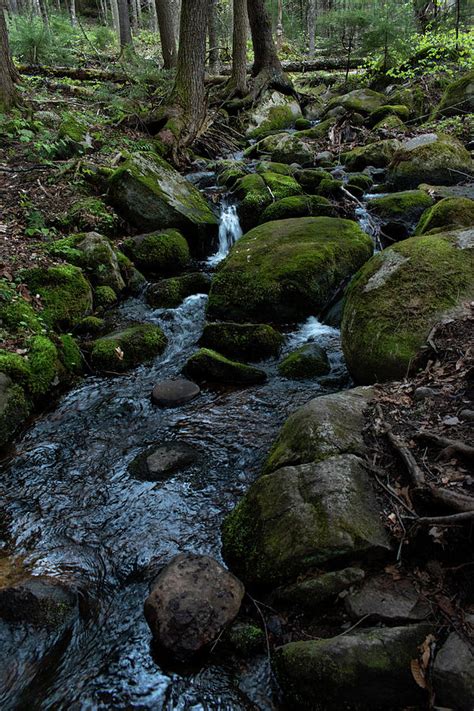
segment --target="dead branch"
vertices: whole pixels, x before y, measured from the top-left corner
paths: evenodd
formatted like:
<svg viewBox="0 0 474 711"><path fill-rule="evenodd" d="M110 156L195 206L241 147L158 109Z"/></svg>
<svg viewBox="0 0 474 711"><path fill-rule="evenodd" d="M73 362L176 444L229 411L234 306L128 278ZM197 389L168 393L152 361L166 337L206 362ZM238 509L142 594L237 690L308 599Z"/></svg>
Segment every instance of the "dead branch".
<svg viewBox="0 0 474 711"><path fill-rule="evenodd" d="M424 517L420 518L415 522L414 526L425 525L457 525L474 520L474 510L445 516Z"/></svg>
<svg viewBox="0 0 474 711"><path fill-rule="evenodd" d="M382 425L382 431L387 437L393 447L398 453L405 465L411 478L413 485L417 488L424 488L426 485L425 477L423 472L417 463L413 455L406 444L398 436L394 434L391 426L385 421L381 407L377 404L376 409L377 413Z"/></svg>

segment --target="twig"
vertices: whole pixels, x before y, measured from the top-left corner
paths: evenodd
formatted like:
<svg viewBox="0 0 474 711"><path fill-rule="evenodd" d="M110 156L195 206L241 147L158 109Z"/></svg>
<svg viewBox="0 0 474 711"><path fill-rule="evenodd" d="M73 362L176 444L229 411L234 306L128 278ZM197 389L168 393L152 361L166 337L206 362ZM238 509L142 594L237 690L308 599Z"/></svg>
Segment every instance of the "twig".
<svg viewBox="0 0 474 711"><path fill-rule="evenodd" d="M414 526L423 525L455 525L474 520L474 510L465 512L445 516L423 517L418 519L414 524Z"/></svg>
<svg viewBox="0 0 474 711"><path fill-rule="evenodd" d="M424 487L426 484L424 473L418 465L413 455L401 438L394 434L391 426L386 423L379 403L376 407L377 414L382 424L382 430L389 440L392 445L397 451L405 464L411 477L413 484L418 488Z"/></svg>

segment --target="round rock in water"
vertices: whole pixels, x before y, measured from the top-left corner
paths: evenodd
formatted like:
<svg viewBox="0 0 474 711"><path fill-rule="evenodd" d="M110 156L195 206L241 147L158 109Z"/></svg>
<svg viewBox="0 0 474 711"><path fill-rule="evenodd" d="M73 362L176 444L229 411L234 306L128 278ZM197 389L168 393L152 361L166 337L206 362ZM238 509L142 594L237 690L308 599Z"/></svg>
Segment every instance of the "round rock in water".
<svg viewBox="0 0 474 711"><path fill-rule="evenodd" d="M154 404L163 407L174 407L179 406L188 402L195 398L200 392L200 388L197 384L186 379L178 379L176 380L166 380L159 383L153 388L151 397Z"/></svg>
<svg viewBox="0 0 474 711"><path fill-rule="evenodd" d="M174 473L182 470L190 466L198 460L200 453L188 444L180 442L165 442L151 447L146 450L135 458L129 467L130 474L135 478L146 481L163 481Z"/></svg>
<svg viewBox="0 0 474 711"><path fill-rule="evenodd" d="M233 621L238 614L245 591L243 585L238 579L212 558L193 554L180 554L169 563L155 580L144 606L144 613L158 649L180 662L188 661L219 636L222 630Z"/></svg>

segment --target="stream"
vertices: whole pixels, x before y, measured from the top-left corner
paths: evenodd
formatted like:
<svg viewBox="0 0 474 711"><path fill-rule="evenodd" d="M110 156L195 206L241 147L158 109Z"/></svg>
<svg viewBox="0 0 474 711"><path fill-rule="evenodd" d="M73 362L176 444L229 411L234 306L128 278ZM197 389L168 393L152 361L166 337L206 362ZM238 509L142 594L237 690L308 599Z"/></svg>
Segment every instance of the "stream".
<svg viewBox="0 0 474 711"><path fill-rule="evenodd" d="M81 614L71 633L59 640L45 662L39 647L31 660L31 639L25 631L11 637L0 626L0 638L6 641L0 653L0 709L84 710L101 709L229 710L274 708L266 654L237 668L225 662L179 673L165 669L154 660L150 650L151 635L143 615L143 603L154 573L176 554L187 550L220 558L220 525L225 514L233 507L256 477L277 433L287 416L310 398L347 387L350 382L341 354L339 332L313 318L288 330L284 353L312 340L327 349L332 368L330 374L315 381L298 382L279 378L276 359L261 364L269 376L267 384L239 389L228 387L206 388L196 400L176 409L159 409L151 404L150 394L155 382L179 375L187 358L195 351L203 329L207 295L189 296L178 309L153 310L140 298L130 298L119 307L124 319L145 321L161 325L170 342L163 356L119 378L87 377L51 410L37 419L18 444L15 456L4 465L0 480L0 496L14 550L33 574L56 577L81 591ZM200 462L160 483L136 481L127 470L134 457L151 445L172 441L191 445L200 451ZM235 206L223 202L217 253L201 267L207 271L222 259L241 233Z"/></svg>

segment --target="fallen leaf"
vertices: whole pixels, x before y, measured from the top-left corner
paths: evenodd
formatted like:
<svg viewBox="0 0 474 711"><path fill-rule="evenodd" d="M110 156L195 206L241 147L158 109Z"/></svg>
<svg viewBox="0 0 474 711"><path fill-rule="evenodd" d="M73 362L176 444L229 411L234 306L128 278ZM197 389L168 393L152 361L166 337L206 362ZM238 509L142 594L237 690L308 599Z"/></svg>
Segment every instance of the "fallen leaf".
<svg viewBox="0 0 474 711"><path fill-rule="evenodd" d="M117 346L115 349L118 359L122 361L124 357L124 353L120 347L121 346Z"/></svg>

